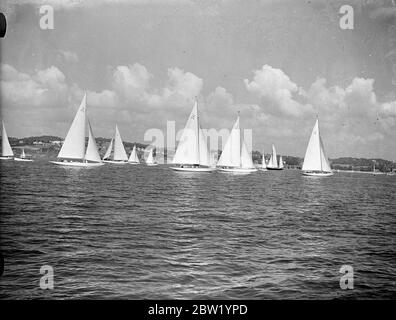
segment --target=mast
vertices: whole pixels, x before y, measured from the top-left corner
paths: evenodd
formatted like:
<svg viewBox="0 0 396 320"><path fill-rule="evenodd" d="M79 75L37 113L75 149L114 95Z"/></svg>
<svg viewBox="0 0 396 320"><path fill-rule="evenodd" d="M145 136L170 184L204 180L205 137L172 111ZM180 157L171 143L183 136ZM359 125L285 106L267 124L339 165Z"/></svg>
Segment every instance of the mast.
<svg viewBox="0 0 396 320"><path fill-rule="evenodd" d="M240 150L239 155L240 159L239 163L240 161L240 166L242 166L242 160L241 162L242 156L242 140L241 133L240 116L240 111L238 111L239 129L238 127L239 131L239 140Z"/></svg>
<svg viewBox="0 0 396 320"><path fill-rule="evenodd" d="M196 97L197 111L197 133L196 131L197 137L198 154L198 161L199 161L198 165L200 165L201 161L200 154L200 144L199 135L200 127L199 118L198 105L198 101Z"/></svg>
<svg viewBox="0 0 396 320"><path fill-rule="evenodd" d="M323 171L322 158L322 149L320 145L320 165L321 171ZM318 128L318 132L319 144L320 142L320 135L319 124L319 120L317 115Z"/></svg>

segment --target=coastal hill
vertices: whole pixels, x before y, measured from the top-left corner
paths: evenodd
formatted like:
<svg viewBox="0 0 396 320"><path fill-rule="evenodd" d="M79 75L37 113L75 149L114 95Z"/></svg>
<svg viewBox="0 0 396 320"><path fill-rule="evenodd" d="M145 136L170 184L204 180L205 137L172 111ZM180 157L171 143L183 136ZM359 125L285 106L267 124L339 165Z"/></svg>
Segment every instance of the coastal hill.
<svg viewBox="0 0 396 320"><path fill-rule="evenodd" d="M18 154L18 149L25 148L26 152L30 154L35 158L56 158L61 146L63 139L56 136L45 135L41 136L36 136L20 138L9 137L10 143L16 154ZM346 157L342 157L340 158L330 159L331 167L334 169L343 170L366 171L372 171L375 164L375 169L381 171L386 172L391 171L396 169L396 163L391 161L377 158L373 159ZM298 169L302 167L303 158L294 156L282 155L286 168ZM128 153L132 150L133 146L136 145L139 157L142 158L144 150L148 145L136 142L123 142ZM104 154L109 144L111 139L107 138L97 137L96 141L100 155ZM254 163L261 164L262 160L262 154L258 151L252 151L252 158ZM167 155L167 149L163 150L156 150L166 155ZM265 154L266 158L269 159L270 154ZM218 151L218 155L222 152Z"/></svg>

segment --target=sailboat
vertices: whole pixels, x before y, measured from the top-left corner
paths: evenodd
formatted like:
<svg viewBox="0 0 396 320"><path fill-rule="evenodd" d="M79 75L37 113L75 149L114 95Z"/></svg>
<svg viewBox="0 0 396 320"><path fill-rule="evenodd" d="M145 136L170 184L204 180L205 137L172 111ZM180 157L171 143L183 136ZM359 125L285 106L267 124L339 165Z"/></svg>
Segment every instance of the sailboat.
<svg viewBox="0 0 396 320"><path fill-rule="evenodd" d="M216 167L221 171L226 172L245 173L249 173L257 171L254 165L251 157L248 150L245 142L241 135L241 131L239 123L239 115L236 121L226 142Z"/></svg>
<svg viewBox="0 0 396 320"><path fill-rule="evenodd" d="M14 156L14 154L9 142L5 127L4 122L2 122L2 152L0 158L2 160L12 160Z"/></svg>
<svg viewBox="0 0 396 320"><path fill-rule="evenodd" d="M20 157L15 157L14 160L17 161L31 162L34 160L26 156L24 149L22 149L22 152Z"/></svg>
<svg viewBox="0 0 396 320"><path fill-rule="evenodd" d="M266 163L264 150L263 149L262 160L262 164L260 170L263 171L267 171L267 167Z"/></svg>
<svg viewBox="0 0 396 320"><path fill-rule="evenodd" d="M60 161L49 161L55 164L64 166L81 167L95 167L103 165L99 155L96 143L89 120L86 119L86 94L85 94L62 146L57 157ZM88 144L86 149L85 147L85 132L86 122L88 122Z"/></svg>
<svg viewBox="0 0 396 320"><path fill-rule="evenodd" d="M318 118L312 131L311 135L306 151L302 168L303 175L323 177L330 176L334 174L331 168L327 157L325 154L324 147L320 136L319 125Z"/></svg>
<svg viewBox="0 0 396 320"><path fill-rule="evenodd" d="M198 109L198 103L196 101L183 131L173 159L173 164L177 164L180 166L174 167L170 168L177 171L206 172L210 172L215 169L210 167L209 153L206 141L206 138L199 124Z"/></svg>
<svg viewBox="0 0 396 320"><path fill-rule="evenodd" d="M374 165L373 166L373 171L371 173L375 175L379 175L384 174L384 173L376 169L375 162L376 164L376 160L372 160Z"/></svg>
<svg viewBox="0 0 396 320"><path fill-rule="evenodd" d="M129 164L139 164L140 162L138 156L137 157L136 145L134 145L133 150L132 150L129 158L128 161Z"/></svg>
<svg viewBox="0 0 396 320"><path fill-rule="evenodd" d="M159 164L155 162L153 155L153 149L151 149L147 158L146 163L147 166L155 166Z"/></svg>
<svg viewBox="0 0 396 320"><path fill-rule="evenodd" d="M128 157L124 147L120 133L118 129L118 126L116 124L115 129L115 135L114 140L112 139L110 144L103 159L103 162L107 163L116 164L127 164L128 162ZM113 147L114 146L113 156L111 160L111 157L110 157Z"/></svg>
<svg viewBox="0 0 396 320"><path fill-rule="evenodd" d="M279 168L282 169L284 168L284 165L282 156L280 156L279 161Z"/></svg>
<svg viewBox="0 0 396 320"><path fill-rule="evenodd" d="M280 160L278 165L277 154L274 144L272 144L272 153L268 164L267 167L268 170L283 170L283 163L282 158L280 155Z"/></svg>

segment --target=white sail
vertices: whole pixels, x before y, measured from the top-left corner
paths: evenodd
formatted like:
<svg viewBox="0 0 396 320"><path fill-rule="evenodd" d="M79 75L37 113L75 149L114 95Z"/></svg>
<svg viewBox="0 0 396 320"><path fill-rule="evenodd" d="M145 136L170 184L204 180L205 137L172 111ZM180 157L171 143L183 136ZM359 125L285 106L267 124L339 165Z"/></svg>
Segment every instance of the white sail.
<svg viewBox="0 0 396 320"><path fill-rule="evenodd" d="M121 136L118 129L118 127L116 124L116 129L114 141L114 149L113 160L120 161L127 161L128 159L128 157L123 144Z"/></svg>
<svg viewBox="0 0 396 320"><path fill-rule="evenodd" d="M173 164L182 164L195 165L200 164L199 135L199 127L197 109L197 102L195 102L194 106L188 119L178 144L173 160Z"/></svg>
<svg viewBox="0 0 396 320"><path fill-rule="evenodd" d="M86 111L86 94L85 94L79 108L77 112L70 128L67 134L61 149L58 155L58 158L75 159L83 159L85 154L85 133Z"/></svg>
<svg viewBox="0 0 396 320"><path fill-rule="evenodd" d="M207 142L207 137L199 125L199 164L205 166L210 166L211 164L208 147Z"/></svg>
<svg viewBox="0 0 396 320"><path fill-rule="evenodd" d="M133 148L132 152L131 153L128 161L131 162L140 163L139 159L137 155L136 148L136 144Z"/></svg>
<svg viewBox="0 0 396 320"><path fill-rule="evenodd" d="M321 154L322 170L327 172L331 172L332 171L328 158L325 153L325 151L322 140L319 133Z"/></svg>
<svg viewBox="0 0 396 320"><path fill-rule="evenodd" d="M2 156L5 157L10 157L14 156L14 154L9 142L5 127L4 122L2 124Z"/></svg>
<svg viewBox="0 0 396 320"><path fill-rule="evenodd" d="M89 132L88 143L85 156L85 160L96 162L101 162L101 160L97 147L95 138L93 134L91 126L89 120L88 122L88 130Z"/></svg>
<svg viewBox="0 0 396 320"><path fill-rule="evenodd" d="M153 153L153 149L151 149L147 158L146 163L149 164L153 164L154 162Z"/></svg>
<svg viewBox="0 0 396 320"><path fill-rule="evenodd" d="M252 158L244 141L242 138L241 149L241 167L244 168L254 168L254 164L253 163Z"/></svg>
<svg viewBox="0 0 396 320"><path fill-rule="evenodd" d="M262 168L265 169L266 169L267 166L266 165L265 158L265 154L263 149L262 162Z"/></svg>
<svg viewBox="0 0 396 320"><path fill-rule="evenodd" d="M113 138L112 138L109 145L103 158L104 159L108 159L110 156L112 151L113 145Z"/></svg>
<svg viewBox="0 0 396 320"><path fill-rule="evenodd" d="M279 168L284 168L284 166L282 156L280 156L279 163Z"/></svg>
<svg viewBox="0 0 396 320"><path fill-rule="evenodd" d="M278 166L277 155L276 150L274 145L272 145L272 152L271 157L269 162L268 167L273 168L278 168Z"/></svg>
<svg viewBox="0 0 396 320"><path fill-rule="evenodd" d="M26 156L24 149L22 149L21 158L25 158Z"/></svg>
<svg viewBox="0 0 396 320"><path fill-rule="evenodd" d="M239 122L239 115L225 144L224 148L222 152L219 160L216 166L235 167L241 167L241 142Z"/></svg>
<svg viewBox="0 0 396 320"><path fill-rule="evenodd" d="M308 145L306 151L302 168L303 171L331 171L331 169L327 158L325 154L323 145L320 136L318 120L317 119L311 134Z"/></svg>

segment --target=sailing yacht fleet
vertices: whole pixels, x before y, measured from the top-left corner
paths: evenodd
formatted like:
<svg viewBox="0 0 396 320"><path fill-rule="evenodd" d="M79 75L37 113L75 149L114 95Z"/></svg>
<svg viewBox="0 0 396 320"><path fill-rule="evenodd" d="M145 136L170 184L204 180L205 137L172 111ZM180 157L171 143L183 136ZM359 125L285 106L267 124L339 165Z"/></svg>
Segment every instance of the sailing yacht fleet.
<svg viewBox="0 0 396 320"><path fill-rule="evenodd" d="M207 138L200 124L197 100L194 105L183 130L174 156L172 170L178 171L201 172L211 172L216 170L220 172L231 173L252 173L257 171L282 170L284 166L282 155L278 158L275 146L272 143L272 152L267 162L263 151L262 166L257 169L252 160L251 154L245 142L240 125L240 118L239 114L227 139L217 164L213 164L210 160L210 151L207 144ZM87 115L87 97L85 93L83 98L59 152L56 161L49 161L55 165L71 167L98 167L106 163L118 165L133 164L140 164L135 144L129 157L123 144L121 135L117 125L115 125L115 135L111 140L103 158L100 157L91 125ZM325 152L319 129L319 120L317 119L311 134L306 151L302 168L302 175L324 177L334 175ZM32 161L22 149L20 157L15 157L9 142L4 123L2 123L2 145L1 160ZM145 162L148 167L157 165L153 155L153 148L151 148ZM88 143L86 147L86 131L88 131Z"/></svg>

